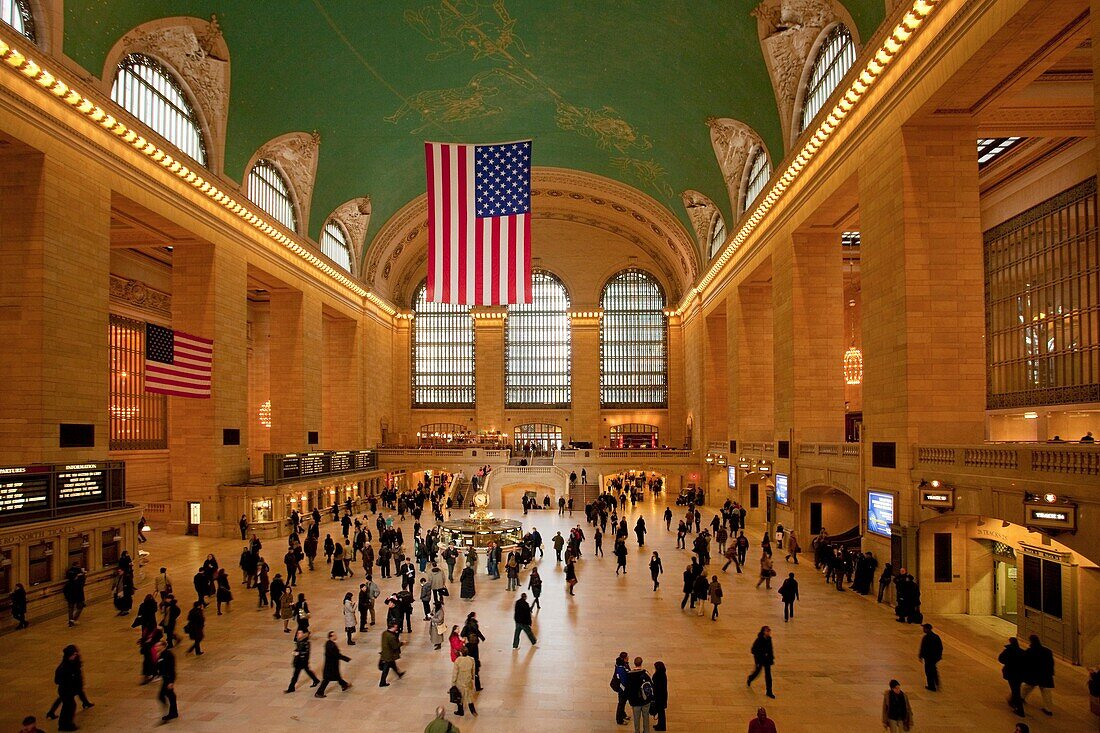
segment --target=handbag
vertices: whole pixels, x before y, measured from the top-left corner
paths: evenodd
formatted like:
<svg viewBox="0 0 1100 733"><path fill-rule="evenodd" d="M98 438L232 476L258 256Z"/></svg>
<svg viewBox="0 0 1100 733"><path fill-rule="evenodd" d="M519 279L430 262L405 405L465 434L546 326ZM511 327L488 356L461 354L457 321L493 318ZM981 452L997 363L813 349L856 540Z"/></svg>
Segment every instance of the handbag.
<svg viewBox="0 0 1100 733"><path fill-rule="evenodd" d="M449 590L445 587L444 587L439 590L439 595L443 597L448 597L449 595Z"/></svg>
<svg viewBox="0 0 1100 733"><path fill-rule="evenodd" d="M449 698L451 703L456 705L462 703L462 693L457 686L452 685L449 690Z"/></svg>

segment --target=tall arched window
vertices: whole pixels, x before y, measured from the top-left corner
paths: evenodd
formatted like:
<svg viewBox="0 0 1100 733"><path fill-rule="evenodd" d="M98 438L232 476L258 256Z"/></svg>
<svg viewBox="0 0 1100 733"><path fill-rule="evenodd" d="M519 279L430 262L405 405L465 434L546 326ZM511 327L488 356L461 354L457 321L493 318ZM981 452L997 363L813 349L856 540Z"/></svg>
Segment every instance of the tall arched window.
<svg viewBox="0 0 1100 733"><path fill-rule="evenodd" d="M347 236L342 226L334 220L329 220L322 230L320 242L322 253L327 256L348 272L352 272L351 261L351 251Z"/></svg>
<svg viewBox="0 0 1100 733"><path fill-rule="evenodd" d="M830 30L821 44L811 67L809 78L804 93L798 128L799 133L804 132L856 60L856 49L854 41L848 28L843 23L839 23Z"/></svg>
<svg viewBox="0 0 1100 733"><path fill-rule="evenodd" d="M128 55L119 63L111 94L114 101L181 151L203 165L207 165L207 156L198 116L179 83L167 67L155 59L143 54L135 53Z"/></svg>
<svg viewBox="0 0 1100 733"><path fill-rule="evenodd" d="M601 326L601 403L603 407L667 407L667 317L664 312L665 296L659 283L650 274L637 270L624 270L612 278L604 287L601 299L603 314Z"/></svg>
<svg viewBox="0 0 1100 733"><path fill-rule="evenodd" d="M509 305L506 332L505 363L506 407L568 407L571 402L571 345L568 292L558 278L546 272L537 271L532 274L532 296L530 304Z"/></svg>
<svg viewBox="0 0 1100 733"><path fill-rule="evenodd" d="M289 230L297 232L297 220L289 186L282 174L273 163L263 158L256 161L249 173L247 181L247 197Z"/></svg>
<svg viewBox="0 0 1100 733"><path fill-rule="evenodd" d="M709 256L713 256L724 244L727 236L727 229L723 217L719 214L714 217L709 235L708 250Z"/></svg>
<svg viewBox="0 0 1100 733"><path fill-rule="evenodd" d="M411 362L413 407L473 407L475 396L474 329L469 306L429 302L425 283L418 288L414 300Z"/></svg>
<svg viewBox="0 0 1100 733"><path fill-rule="evenodd" d="M757 146L751 156L746 171L742 204L739 214L749 210L768 182L771 171L770 162L767 151L763 146Z"/></svg>
<svg viewBox="0 0 1100 733"><path fill-rule="evenodd" d="M0 0L0 19L32 42L36 42L35 26L33 16L26 0Z"/></svg>

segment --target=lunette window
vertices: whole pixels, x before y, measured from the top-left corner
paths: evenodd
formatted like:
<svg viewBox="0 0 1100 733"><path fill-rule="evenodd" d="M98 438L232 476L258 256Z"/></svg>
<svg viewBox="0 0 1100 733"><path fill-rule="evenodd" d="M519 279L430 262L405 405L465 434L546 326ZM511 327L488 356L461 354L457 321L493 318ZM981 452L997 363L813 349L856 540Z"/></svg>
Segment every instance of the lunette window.
<svg viewBox="0 0 1100 733"><path fill-rule="evenodd" d="M247 183L247 197L290 231L297 231L297 219L288 183L273 163L264 158L256 161L249 173Z"/></svg>
<svg viewBox="0 0 1100 733"><path fill-rule="evenodd" d="M416 291L412 332L412 399L414 407L473 407L475 398L474 328L469 306L428 302L426 284L422 284Z"/></svg>
<svg viewBox="0 0 1100 733"><path fill-rule="evenodd" d="M506 406L511 407L568 407L571 400L571 344L568 293L559 279L549 273L537 271L532 274L532 303L509 305L506 329L505 364Z"/></svg>
<svg viewBox="0 0 1100 733"><path fill-rule="evenodd" d="M322 231L320 243L322 252L344 269L351 273L351 251L346 234L342 226L335 221L331 220L325 224Z"/></svg>
<svg viewBox="0 0 1100 733"><path fill-rule="evenodd" d="M33 16L29 6L25 0L0 0L0 19L32 42L36 42L35 26Z"/></svg>
<svg viewBox="0 0 1100 733"><path fill-rule="evenodd" d="M758 146L753 153L748 166L743 204L742 213L750 208L767 184L770 177L770 162L766 149Z"/></svg>
<svg viewBox="0 0 1100 733"><path fill-rule="evenodd" d="M165 65L153 58L143 54L136 53L127 55L120 63L111 91L111 99L181 151L203 165L207 165L207 155L199 118L179 82Z"/></svg>
<svg viewBox="0 0 1100 733"><path fill-rule="evenodd" d="M799 133L805 131L853 64L857 55L854 41L848 28L843 24L837 24L830 31L820 46L812 66L804 97L798 129Z"/></svg>

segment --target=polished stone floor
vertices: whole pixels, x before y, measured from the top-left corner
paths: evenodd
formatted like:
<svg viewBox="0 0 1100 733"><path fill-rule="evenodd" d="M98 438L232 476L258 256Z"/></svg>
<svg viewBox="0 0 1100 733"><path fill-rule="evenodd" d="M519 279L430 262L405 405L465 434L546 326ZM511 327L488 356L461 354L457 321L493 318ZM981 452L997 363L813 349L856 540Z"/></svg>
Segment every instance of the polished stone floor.
<svg viewBox="0 0 1100 733"><path fill-rule="evenodd" d="M511 649L514 594L505 590L506 580L489 581L480 565L477 599L469 603L452 596L446 609L448 627L476 609L487 640L482 646L484 692L477 701L480 717L456 720L463 731L614 731L614 695L608 687L613 660L620 651L667 664L670 690L669 731L742 731L758 706L765 704L780 733L822 733L881 730L880 708L887 681L896 676L910 694L917 731L1012 732L1016 719L1004 702L1007 692L996 661L999 621L966 617L927 618L942 629L947 654L941 666L942 692L926 692L917 655L919 627L894 623L892 612L868 599L829 588L809 563L793 566L802 588L796 619L785 625L777 593L755 588L756 575L724 574L725 599L718 622L679 610L681 573L689 558L659 521L664 504L650 500L628 515L630 528L639 512L652 529L642 550L630 539L629 575L615 577L613 557L593 558L589 527L575 598L565 594L561 566L554 562L552 549L537 563L544 578L543 607L534 624L539 646ZM355 686L345 694L331 687L327 699L315 699L303 684L295 695L283 694L290 672L291 644L280 623L257 609L254 593L237 584L237 598L227 615L208 614L206 654L200 658L178 654L180 718L170 727L190 731L221 731L356 730L420 733L446 698L451 666L446 648L434 652L418 613L400 664L409 674L382 690L377 685L378 626L358 636L343 674ZM79 626L70 630L60 617L0 637L0 728L15 731L23 714L36 713L44 730L56 730L43 716L54 696L52 675L63 645L75 642L84 654L88 695L97 706L76 716L83 730L141 731L158 727L163 712L156 700L157 684L141 686L135 632L106 602L87 608ZM160 564L166 564L178 588L189 588L191 576L207 552L214 552L239 584L240 541L171 536L154 531L144 548L151 553L139 600ZM1029 706L1028 722L1035 733L1095 731L1081 669L1058 663L1053 719ZM330 628L342 632L340 605L345 590L357 589L358 578L334 582L320 566L299 584L311 602L315 642ZM765 699L762 679L746 690L750 643L764 623L774 628L776 700ZM584 520L579 510L572 519L552 513L503 513L538 528L546 539ZM667 573L659 591L653 594L646 563L652 550L660 551ZM263 554L280 558L283 540L268 540ZM317 643L312 665L320 673L322 644ZM384 595L400 586L394 579L381 582ZM777 553L777 569L783 578L789 569Z"/></svg>

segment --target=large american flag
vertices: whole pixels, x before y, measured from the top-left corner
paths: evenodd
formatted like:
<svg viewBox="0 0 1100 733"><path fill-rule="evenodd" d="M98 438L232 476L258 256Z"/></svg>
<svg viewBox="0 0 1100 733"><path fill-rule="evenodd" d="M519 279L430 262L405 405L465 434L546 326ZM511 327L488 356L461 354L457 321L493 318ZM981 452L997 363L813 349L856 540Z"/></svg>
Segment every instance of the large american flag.
<svg viewBox="0 0 1100 733"><path fill-rule="evenodd" d="M530 172L531 168L531 140L510 143L485 145L425 143L428 208L427 300L433 302L473 305L500 305L531 302Z"/></svg>
<svg viewBox="0 0 1100 733"><path fill-rule="evenodd" d="M173 396L196 398L209 398L211 393L212 358L213 341L152 324L146 324L145 361L145 391Z"/></svg>

